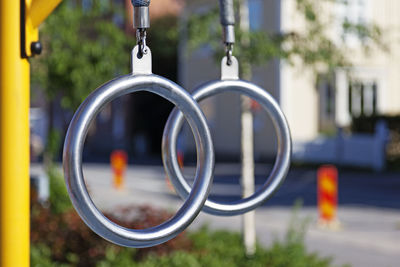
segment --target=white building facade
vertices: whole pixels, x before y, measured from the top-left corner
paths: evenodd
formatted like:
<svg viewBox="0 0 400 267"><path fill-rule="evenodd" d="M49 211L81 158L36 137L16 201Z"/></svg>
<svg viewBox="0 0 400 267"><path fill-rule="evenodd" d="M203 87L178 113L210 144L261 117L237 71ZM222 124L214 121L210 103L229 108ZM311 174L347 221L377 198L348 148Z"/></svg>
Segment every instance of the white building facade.
<svg viewBox="0 0 400 267"><path fill-rule="evenodd" d="M316 84L317 73L298 64L291 65L282 60L274 60L262 66L253 68L253 82L264 88L278 101L288 120L291 130L294 143L316 140L322 134L334 131L336 127L347 127L351 125L352 116L388 114L400 114L400 17L397 12L400 8L400 0L348 0L348 6L328 2L323 11L336 19L328 33L339 45L343 45L346 49L351 66L347 68L337 69L330 79ZM240 101L238 96L228 94L205 101L203 106L211 127L214 139L216 153L223 155L240 155ZM296 8L296 0L249 0L250 25L252 29L270 32L296 32L304 30L305 24ZM189 55L187 51L186 43L182 40L180 66L180 83L189 90L206 81L219 78L219 68L206 46ZM376 24L382 31L383 42L388 48L388 52L373 47L366 55L360 40L354 36L341 32L341 23L345 20L354 23ZM272 125L264 111L255 111L254 116L255 138L255 156L272 156L275 152L275 137ZM217 1L205 0L187 1L184 17L193 12L200 12L216 5ZM189 149L193 149L192 141L187 141Z"/></svg>

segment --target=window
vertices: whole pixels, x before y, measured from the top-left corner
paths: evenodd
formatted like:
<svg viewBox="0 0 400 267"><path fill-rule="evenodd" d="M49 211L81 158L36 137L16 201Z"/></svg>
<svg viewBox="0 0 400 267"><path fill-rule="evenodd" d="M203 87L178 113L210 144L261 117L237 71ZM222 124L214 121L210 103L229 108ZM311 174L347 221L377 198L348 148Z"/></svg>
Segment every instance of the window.
<svg viewBox="0 0 400 267"><path fill-rule="evenodd" d="M353 25L357 24L366 25L371 22L372 16L372 9L371 0L346 0L338 4L338 20L339 36L341 36L345 43L351 46L359 44L359 38L357 35L357 33L351 30L347 30L342 26L348 23Z"/></svg>
<svg viewBox="0 0 400 267"><path fill-rule="evenodd" d="M375 81L369 82L356 81L349 84L349 88L348 92L350 97L348 97L349 101L348 105L349 111L352 117L369 116L376 115L377 111L377 84Z"/></svg>
<svg viewBox="0 0 400 267"><path fill-rule="evenodd" d="M257 31L261 29L262 28L263 20L263 12L264 8L263 4L264 0L249 0L248 2L249 14L249 18L250 30L253 31Z"/></svg>
<svg viewBox="0 0 400 267"><path fill-rule="evenodd" d="M345 15L344 19L349 22L353 24L364 24L368 23L369 19L369 7L370 5L369 0L347 0L345 6L346 11L344 15Z"/></svg>
<svg viewBox="0 0 400 267"><path fill-rule="evenodd" d="M335 84L328 78L330 77L325 77L321 76L319 80L320 81L318 86L319 92L319 128L320 132L325 133L330 133L334 132L335 128L335 112L336 108L335 106L336 100Z"/></svg>

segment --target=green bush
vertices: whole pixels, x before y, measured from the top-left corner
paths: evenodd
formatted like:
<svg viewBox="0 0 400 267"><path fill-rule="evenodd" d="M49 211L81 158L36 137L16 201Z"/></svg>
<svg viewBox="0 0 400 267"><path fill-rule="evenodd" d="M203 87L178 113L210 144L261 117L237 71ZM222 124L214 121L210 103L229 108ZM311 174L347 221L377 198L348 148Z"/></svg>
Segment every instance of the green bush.
<svg viewBox="0 0 400 267"><path fill-rule="evenodd" d="M134 254L140 250L129 251L125 249L118 251L114 249L109 249L106 254L105 258L96 265L100 267L123 266L139 266L150 267L167 266L184 267L188 266L193 267L201 266L214 267L219 267L246 266L253 267L263 266L280 267L327 267L331 266L331 258L323 258L315 253L308 253L306 249L304 239L309 220L298 218L297 211L302 203L296 203L284 241L276 240L270 248L266 249L258 244L255 253L252 257L247 257L243 246L243 242L240 234L226 231L211 231L208 227L204 227L197 231L187 234L190 240L192 245L187 251L178 250L161 256L150 253L139 261L135 260Z"/></svg>
<svg viewBox="0 0 400 267"><path fill-rule="evenodd" d="M101 267L122 266L142 266L146 267L159 266L193 267L200 266L215 267L234 266L309 267L331 267L331 260L317 255L308 253L305 246L304 238L308 221L297 218L295 211L284 241L276 240L270 248L266 249L257 244L256 252L251 258L246 257L240 234L226 231L212 231L205 227L191 233L182 233L172 240L154 247L143 249L132 249L115 246L101 238L87 227L71 207L62 177L54 167L49 169L51 193L50 208L43 207L33 201L31 221L31 265L40 267L67 266L96 266ZM169 219L172 215L167 212L147 206L132 206L114 210L114 214L121 214L121 218L111 214L105 214L111 220L128 228L141 229L151 227ZM138 215L130 220L123 220L130 214Z"/></svg>
<svg viewBox="0 0 400 267"><path fill-rule="evenodd" d="M331 266L331 259L327 258L322 258L316 254L307 253L302 237L303 233L289 231L284 241L275 241L273 245L268 250L258 245L255 255L251 257L246 257L240 234L223 231L211 231L205 227L189 235L193 245L190 251L175 251L170 254L159 256L151 254L139 262L134 260L134 258L128 250L121 250L118 252L112 249L107 251L105 259L101 261L96 265L99 267L124 266L141 266L146 267L167 266L184 267L188 266L195 267L199 266L216 267L248 266L253 267L261 266L286 267L327 267Z"/></svg>
<svg viewBox="0 0 400 267"><path fill-rule="evenodd" d="M72 204L70 200L64 180L63 174L52 164L47 168L47 174L49 178L49 185L50 193L49 200L50 204L51 212L55 214L61 214L66 212L72 208Z"/></svg>
<svg viewBox="0 0 400 267"><path fill-rule="evenodd" d="M31 245L31 251L30 249L31 259L31 265L34 266L47 267L51 267L62 266L62 264L59 264L53 261L51 257L51 249L45 245L43 244L37 244L35 245Z"/></svg>
<svg viewBox="0 0 400 267"><path fill-rule="evenodd" d="M266 249L258 245L254 256L250 257L246 257L241 238L239 233L233 233L225 231L211 231L205 227L188 235L192 243L189 247L170 250L166 253L160 254L155 251L151 251L145 255L138 257L139 253L142 249L137 249L121 248L116 246L104 244L104 252L100 257L93 257L91 262L84 261L85 264L79 261L73 261L80 259L75 256L72 261L67 259L53 262L54 258L51 254L51 250L42 244L33 245L32 252L32 266L88 266L107 267L118 266L122 267L135 266L149 267L168 266L185 267L189 266L194 267L198 266L217 267L247 266L254 267L260 266L287 267L327 267L331 266L331 259L327 258L323 258L314 253L307 253L303 240L298 232L289 231L286 237L283 241L275 241L271 247ZM166 245L160 245L159 248Z"/></svg>
<svg viewBox="0 0 400 267"><path fill-rule="evenodd" d="M98 262L113 262L113 254L119 255L117 260L128 261L125 255L129 255L131 262L140 262L150 254L159 256L170 254L174 251L189 249L192 247L191 241L184 233L179 235L174 239L159 246L137 250L122 248L114 245L101 238L86 226L76 212L72 209L59 213L50 208L45 208L33 202L31 217L31 266L83 266L85 267L96 266ZM129 228L141 229L155 226L169 219L172 215L167 212L146 206L134 206L116 210L120 214L136 214L135 219L127 221L116 217L110 214L105 214L109 219L119 224Z"/></svg>

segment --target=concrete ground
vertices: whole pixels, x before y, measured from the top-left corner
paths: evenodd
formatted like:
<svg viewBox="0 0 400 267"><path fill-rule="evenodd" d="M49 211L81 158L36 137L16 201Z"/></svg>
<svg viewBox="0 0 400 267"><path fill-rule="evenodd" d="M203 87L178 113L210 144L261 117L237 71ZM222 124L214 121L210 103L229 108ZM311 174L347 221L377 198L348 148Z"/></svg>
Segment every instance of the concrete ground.
<svg viewBox="0 0 400 267"><path fill-rule="evenodd" d="M377 173L340 170L339 175L339 204L338 217L342 226L340 230L332 230L322 229L317 225L316 192L316 171L311 169L301 169L297 168L290 171L287 179L277 194L256 211L256 222L257 238L263 245L268 246L276 239L283 239L293 214L293 205L297 198L303 200L303 206L298 212L298 218L308 218L310 222L306 237L307 248L324 256L332 256L335 264L340 265L348 263L355 267L400 266L400 173ZM124 190L113 189L111 181L112 173L109 165L99 165L85 164L84 169L85 176L93 200L100 209L109 211L121 206L144 204L165 208L174 211L182 205L182 200L172 193L167 184L162 166L130 166L127 172ZM227 201L238 199L240 195L240 188L238 181L240 170L239 165L217 165L211 197L220 201ZM218 217L201 213L189 228L194 229L206 224L215 229L229 229L235 231L241 231L241 217ZM259 165L256 169L256 185L262 184L271 166ZM193 168L185 168L185 173L189 177L194 173ZM40 168L36 165L31 172L40 172Z"/></svg>

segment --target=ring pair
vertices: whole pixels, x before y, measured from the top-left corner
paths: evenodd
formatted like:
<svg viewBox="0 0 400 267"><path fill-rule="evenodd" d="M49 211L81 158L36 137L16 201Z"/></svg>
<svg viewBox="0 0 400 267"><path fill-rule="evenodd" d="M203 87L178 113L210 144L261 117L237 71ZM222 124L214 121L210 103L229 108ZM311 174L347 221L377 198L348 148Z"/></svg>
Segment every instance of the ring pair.
<svg viewBox="0 0 400 267"><path fill-rule="evenodd" d="M236 59L232 57L233 63L226 65L227 57L222 60L222 79L204 84L195 90L192 96L181 87L171 81L151 73L151 51L147 48L148 53L140 58L136 56L138 52L137 45L132 52L132 73L115 79L97 88L81 105L76 112L69 126L64 144L63 163L66 184L72 202L79 215L90 228L104 238L119 245L131 247L145 247L154 246L170 240L187 228L202 209L210 214L231 216L244 213L254 209L266 201L279 187L285 178L290 164L291 144L290 131L286 120L278 105L271 95L258 86L246 81L240 80L238 76L238 64ZM166 170L179 195L186 201L171 219L155 227L140 230L124 228L110 221L99 211L89 196L85 183L82 170L82 153L84 143L90 124L105 105L120 96L139 91L147 91L157 94L176 105L167 122L164 132L162 144L163 162ZM205 117L197 103L206 98L227 91L234 91L252 98L260 103L272 120L278 139L277 157L272 171L269 177L260 189L250 197L231 203L219 203L207 199L212 184L215 160L212 139ZM197 168L194 182L191 188L179 169L176 151L176 142L179 131L183 123L183 115L188 122L194 136L197 152Z"/></svg>

